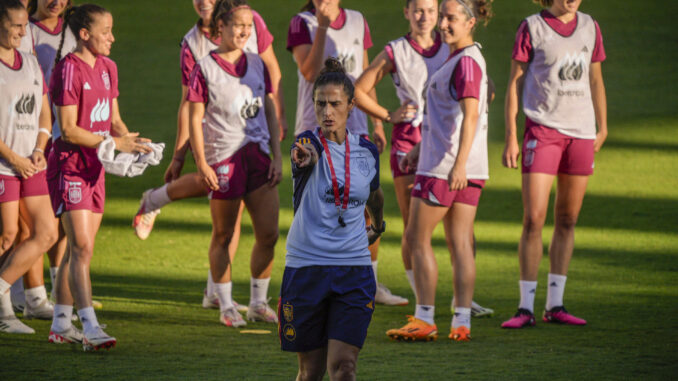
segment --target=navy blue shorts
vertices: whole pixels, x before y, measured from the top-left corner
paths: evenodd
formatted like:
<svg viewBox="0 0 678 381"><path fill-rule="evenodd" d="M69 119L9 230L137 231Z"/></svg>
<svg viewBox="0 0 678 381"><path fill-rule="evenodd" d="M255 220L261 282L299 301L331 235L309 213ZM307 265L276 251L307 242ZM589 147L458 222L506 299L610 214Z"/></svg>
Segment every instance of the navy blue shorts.
<svg viewBox="0 0 678 381"><path fill-rule="evenodd" d="M363 346L374 309L374 298L376 291L376 284L371 266L311 266L299 268L285 268L278 307L279 327L279 334L282 350L293 352L306 352L327 346L329 339L341 341L359 348Z"/></svg>

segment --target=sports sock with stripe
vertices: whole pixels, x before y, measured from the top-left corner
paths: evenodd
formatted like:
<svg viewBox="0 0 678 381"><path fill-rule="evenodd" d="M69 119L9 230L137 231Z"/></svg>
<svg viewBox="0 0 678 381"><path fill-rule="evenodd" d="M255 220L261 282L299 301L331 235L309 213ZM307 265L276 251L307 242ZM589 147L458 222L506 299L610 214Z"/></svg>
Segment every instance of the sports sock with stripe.
<svg viewBox="0 0 678 381"><path fill-rule="evenodd" d="M25 292L23 281L23 276L16 281L12 284L11 289L11 299L14 304L25 304Z"/></svg>
<svg viewBox="0 0 678 381"><path fill-rule="evenodd" d="M269 286L270 281L270 277L261 279L251 278L250 287L250 305L256 304L258 303L267 302L267 294Z"/></svg>
<svg viewBox="0 0 678 381"><path fill-rule="evenodd" d="M417 304L415 310L415 318L426 322L431 325L435 324L434 322L435 306L431 305L423 305Z"/></svg>
<svg viewBox="0 0 678 381"><path fill-rule="evenodd" d="M563 298L564 292L567 276L548 273L548 286L546 304L546 310L550 310L554 307L563 306Z"/></svg>
<svg viewBox="0 0 678 381"><path fill-rule="evenodd" d="M39 286L25 290L25 294L26 302L31 307L37 307L43 300L47 299L47 293L44 285Z"/></svg>
<svg viewBox="0 0 678 381"><path fill-rule="evenodd" d="M232 282L228 282L224 283L214 283L214 292L219 299L220 307L221 312L223 312L230 308L234 307L233 303L232 294Z"/></svg>
<svg viewBox="0 0 678 381"><path fill-rule="evenodd" d="M72 323L71 318L72 320L73 307L70 305L66 305L56 304L54 307L54 312L51 330L55 332L64 332L70 327Z"/></svg>
<svg viewBox="0 0 678 381"><path fill-rule="evenodd" d="M206 295L210 301L215 292L214 285L213 276L212 278L211 270L208 270L207 284L206 291Z"/></svg>
<svg viewBox="0 0 678 381"><path fill-rule="evenodd" d="M149 211L160 209L172 201L169 196L167 189L169 184L164 184L164 185L151 191L147 199Z"/></svg>
<svg viewBox="0 0 678 381"><path fill-rule="evenodd" d="M534 302L536 293L537 285L537 281L529 281L519 280L520 294L520 301L519 308L528 310L533 313L534 311Z"/></svg>
<svg viewBox="0 0 678 381"><path fill-rule="evenodd" d="M4 295L11 287L11 285L2 278L0 278L0 295Z"/></svg>
<svg viewBox="0 0 678 381"><path fill-rule="evenodd" d="M94 331L99 325L94 309L90 305L90 307L83 308L78 310L77 313L79 317L83 327L83 331L85 335L86 335Z"/></svg>
<svg viewBox="0 0 678 381"><path fill-rule="evenodd" d="M455 310L451 324L452 328L457 328L461 326L464 326L470 329L471 327L471 308L461 307L455 307Z"/></svg>
<svg viewBox="0 0 678 381"><path fill-rule="evenodd" d="M8 292L4 292L0 297L0 318L14 316L14 312L12 306L10 293Z"/></svg>

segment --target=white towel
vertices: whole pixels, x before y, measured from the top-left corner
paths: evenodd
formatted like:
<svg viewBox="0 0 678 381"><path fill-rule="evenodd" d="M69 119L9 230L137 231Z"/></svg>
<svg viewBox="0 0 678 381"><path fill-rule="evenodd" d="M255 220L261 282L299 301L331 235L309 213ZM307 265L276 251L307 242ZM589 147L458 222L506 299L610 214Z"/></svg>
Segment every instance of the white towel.
<svg viewBox="0 0 678 381"><path fill-rule="evenodd" d="M112 137L108 136L104 141L100 143L97 149L97 155L103 166L106 172L115 175L122 177L133 177L141 175L149 165L157 165L161 162L165 145L164 143L143 143L153 150L148 154L132 153L119 153L116 157L115 152L115 143Z"/></svg>

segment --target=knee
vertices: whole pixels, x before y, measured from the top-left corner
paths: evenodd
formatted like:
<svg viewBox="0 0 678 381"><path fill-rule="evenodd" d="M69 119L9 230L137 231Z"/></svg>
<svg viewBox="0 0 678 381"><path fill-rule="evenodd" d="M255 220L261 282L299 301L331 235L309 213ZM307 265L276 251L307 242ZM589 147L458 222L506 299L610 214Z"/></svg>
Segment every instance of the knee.
<svg viewBox="0 0 678 381"><path fill-rule="evenodd" d="M320 381L324 378L325 368L314 367L312 368L306 368L300 369L296 381Z"/></svg>
<svg viewBox="0 0 678 381"><path fill-rule="evenodd" d="M269 248L273 248L276 244L279 237L279 234L278 229L276 229L269 232L265 232L265 233L259 236L257 236L257 244Z"/></svg>
<svg viewBox="0 0 678 381"><path fill-rule="evenodd" d="M224 249L227 250L232 240L234 235L232 230L230 231L214 231L213 234L213 240L215 244Z"/></svg>
<svg viewBox="0 0 678 381"><path fill-rule="evenodd" d="M43 249L41 251L46 251L52 247L56 243L58 239L58 233L57 229L53 228L47 229L40 229L38 232L36 229L36 234L35 238Z"/></svg>
<svg viewBox="0 0 678 381"><path fill-rule="evenodd" d="M73 261L80 262L89 263L92 257L94 248L94 242L90 240L80 241L71 244L71 253Z"/></svg>
<svg viewBox="0 0 678 381"><path fill-rule="evenodd" d="M356 361L352 359L339 359L336 363L332 364L332 370L333 375L332 379L342 380L347 379L354 379L356 372Z"/></svg>
<svg viewBox="0 0 678 381"><path fill-rule="evenodd" d="M523 228L525 233L530 234L536 234L541 235L545 220L546 216L545 213L537 212L533 212L531 213L526 213L524 217L523 224Z"/></svg>
<svg viewBox="0 0 678 381"><path fill-rule="evenodd" d="M560 230L574 230L577 220L578 216L568 213L557 213L555 217L555 227Z"/></svg>

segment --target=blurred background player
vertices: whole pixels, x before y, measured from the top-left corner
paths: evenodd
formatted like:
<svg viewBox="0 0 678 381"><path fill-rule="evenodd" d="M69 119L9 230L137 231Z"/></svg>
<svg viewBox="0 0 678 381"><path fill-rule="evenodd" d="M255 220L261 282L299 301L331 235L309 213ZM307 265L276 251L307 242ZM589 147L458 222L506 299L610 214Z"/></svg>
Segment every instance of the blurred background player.
<svg viewBox="0 0 678 381"><path fill-rule="evenodd" d="M352 81L336 58L329 58L313 85L312 93L317 129L304 131L297 139L291 154L294 185L294 217L287 239L286 269L283 276L279 306L279 333L282 350L298 353L299 372L296 380L321 380L327 370L331 380L355 380L358 354L365 340L373 312L376 283L371 266L368 245L384 232L383 211L383 195L379 182L379 154L376 146L364 137L350 132L348 125L354 105L354 89ZM365 234L364 209L369 212L376 226L372 225ZM333 189L332 195L326 193L326 189Z"/></svg>
<svg viewBox="0 0 678 381"><path fill-rule="evenodd" d="M234 254L230 245L236 225L240 224L239 212L243 201L252 219L255 241L251 255L251 274L250 301L247 313L248 320L277 323L276 313L269 307L267 294L273 264L274 250L278 235L278 219L279 201L277 185L281 180L282 168L278 124L274 102L275 98L267 69L263 61L257 54L244 52L254 25L254 13L244 0L220 0L215 5L210 26L213 35L219 34L222 38L219 47L197 62L191 74L187 97L189 104L190 142L201 179L210 190L209 196L213 227L209 252L210 268L221 312L220 321L231 328L247 325L232 301L231 265Z"/></svg>
<svg viewBox="0 0 678 381"><path fill-rule="evenodd" d="M388 330L387 335L396 340L436 340L437 328L434 321L435 299L438 273L437 264L431 243L432 232L442 219L453 266L455 303L449 338L456 341L470 341L471 307L475 278L475 266L473 247L473 227L478 203L485 181L489 178L487 152L487 96L488 84L485 61L479 44L473 42L473 32L480 21L488 21L492 14L489 2L484 0L446 0L441 3L439 25L443 39L452 53L449 59L430 79L426 94L426 109L422 131L422 140L403 159L401 166L404 171L419 159L412 195L408 225L404 240L411 254L417 298L415 314L403 328Z"/></svg>
<svg viewBox="0 0 678 381"><path fill-rule="evenodd" d="M48 165L48 179L53 211L61 220L68 239L68 248L57 275L56 301L49 341L56 343L82 341L84 350L94 350L113 347L117 340L105 333L100 326L92 305L91 294L90 263L94 249L95 238L102 220L105 198L105 175L103 167L97 156L97 148L105 139L113 139L117 150L124 152L150 152L150 148L143 144L150 140L137 137L139 133L130 133L120 116L118 101L118 80L116 64L108 58L114 40L112 15L102 7L90 3L67 9L64 22L77 39L77 49L61 59L65 30L62 34L62 42L56 56L58 62L55 66L50 84L51 99L55 107L60 134L54 142ZM78 308L78 315L83 327L82 335L71 324L74 301Z"/></svg>
<svg viewBox="0 0 678 381"><path fill-rule="evenodd" d="M0 4L0 101L0 225L1 230L0 255L0 332L17 333L34 333L33 329L18 321L15 316L9 291L11 285L27 271L56 240L56 227L53 214L51 213L46 178L44 150L50 135L50 114L47 91L38 62L32 54L18 50L28 22L28 13L19 0L3 0ZM44 285L27 288L23 314L25 318L44 317L42 313L51 311ZM23 204L24 233L28 233L26 238L14 246L19 230L20 200Z"/></svg>
<svg viewBox="0 0 678 381"><path fill-rule="evenodd" d="M193 6L200 18L184 37L182 41L180 59L181 64L182 92L178 113L177 134L172 160L165 173L165 185L144 192L139 209L134 219L135 234L144 241L151 232L156 216L165 205L181 199L207 196L209 191L197 172L181 175L186 155L190 148L189 137L188 103L186 96L188 91L189 77L197 61L219 46L221 39L217 31L211 31L210 23L216 0L193 0ZM281 72L278 61L272 46L273 38L263 19L256 11L252 10L253 18L253 30L244 48L245 52L259 54L269 72L274 94L274 102L278 123L280 127L280 141L284 138L288 129L285 114L283 92L281 88ZM214 283L209 270L207 284L204 291L202 304L204 308L219 308L218 299L214 293ZM242 203L229 250L233 255L237 251L240 235L240 220L244 207ZM246 307L235 303L239 310L245 313Z"/></svg>
<svg viewBox="0 0 678 381"><path fill-rule="evenodd" d="M536 2L546 9L525 19L519 26L514 47L505 107L506 145L502 159L503 165L509 168L518 168L519 149L516 122L521 91L526 123L522 152L523 229L519 247L520 277L520 303L516 315L502 324L502 328L520 328L534 325L534 301L537 287L538 267L543 254L542 235L553 181L557 177L554 232L549 248L550 266L544 321L574 325L586 325L586 320L570 315L563 305L563 296L569 264L573 254L575 225L581 208L589 177L593 173L594 153L599 151L607 136L607 106L601 66L605 56L601 32L597 23L591 16L577 11L582 0L541 0Z"/></svg>
<svg viewBox="0 0 678 381"><path fill-rule="evenodd" d="M360 12L340 7L340 0L308 0L300 12L291 20L288 32L287 49L291 51L298 68L298 84L295 137L306 131L315 129L316 123L312 101L312 91L314 82L323 66L323 62L329 57L338 57L350 79L355 82L369 64L368 50L373 45L367 21ZM367 117L360 109L353 109L347 124L352 133L368 137ZM393 294L382 284L378 283L376 302L388 305L407 305L408 299ZM386 141L381 119L372 118L374 129L373 140L381 154L386 145ZM379 239L370 248L373 269L376 280L377 274ZM376 91L372 90L368 94L376 103ZM369 215L365 214L366 222L370 224Z"/></svg>

